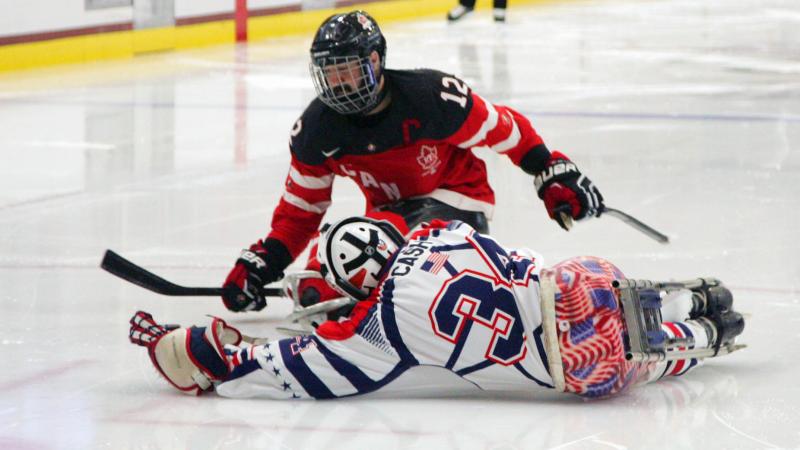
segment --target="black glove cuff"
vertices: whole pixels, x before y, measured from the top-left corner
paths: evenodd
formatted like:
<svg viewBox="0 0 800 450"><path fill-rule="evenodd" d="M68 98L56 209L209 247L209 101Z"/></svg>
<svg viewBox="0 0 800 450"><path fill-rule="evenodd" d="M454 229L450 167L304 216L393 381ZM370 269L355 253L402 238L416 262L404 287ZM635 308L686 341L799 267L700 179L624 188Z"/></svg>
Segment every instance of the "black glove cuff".
<svg viewBox="0 0 800 450"><path fill-rule="evenodd" d="M274 270L277 273L282 273L293 260L292 256L287 248L280 240L273 238L267 238L263 241L262 246L266 253L265 258L264 258L268 268L272 271Z"/></svg>
<svg viewBox="0 0 800 450"><path fill-rule="evenodd" d="M527 152L520 162L519 166L527 173L531 175L535 175L541 172L545 169L547 163L551 157L551 153L544 144L539 144Z"/></svg>

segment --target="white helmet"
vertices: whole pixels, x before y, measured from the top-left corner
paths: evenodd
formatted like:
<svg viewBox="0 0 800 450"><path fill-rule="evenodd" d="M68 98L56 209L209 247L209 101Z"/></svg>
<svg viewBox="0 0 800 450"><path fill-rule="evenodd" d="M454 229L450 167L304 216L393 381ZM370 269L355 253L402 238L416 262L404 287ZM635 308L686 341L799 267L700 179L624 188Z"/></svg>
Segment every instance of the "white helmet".
<svg viewBox="0 0 800 450"><path fill-rule="evenodd" d="M390 222L363 217L351 217L323 227L319 240L317 258L321 265L321 273L329 284L343 294L357 300L365 300L378 284L380 271L387 263L394 252L405 243L403 236Z"/></svg>

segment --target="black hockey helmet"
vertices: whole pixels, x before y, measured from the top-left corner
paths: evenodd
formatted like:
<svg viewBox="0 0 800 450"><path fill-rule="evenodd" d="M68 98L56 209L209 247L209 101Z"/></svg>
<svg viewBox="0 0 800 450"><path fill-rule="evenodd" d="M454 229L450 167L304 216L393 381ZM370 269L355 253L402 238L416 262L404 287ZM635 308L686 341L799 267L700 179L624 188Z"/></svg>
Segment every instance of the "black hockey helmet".
<svg viewBox="0 0 800 450"><path fill-rule="evenodd" d="M386 41L374 19L364 11L357 10L348 13L332 15L324 21L316 32L310 51L311 57L310 70L318 97L323 103L341 114L355 114L367 112L377 105L382 97L380 91L380 80L385 63ZM373 50L380 56L380 69L376 74L371 59Z"/></svg>

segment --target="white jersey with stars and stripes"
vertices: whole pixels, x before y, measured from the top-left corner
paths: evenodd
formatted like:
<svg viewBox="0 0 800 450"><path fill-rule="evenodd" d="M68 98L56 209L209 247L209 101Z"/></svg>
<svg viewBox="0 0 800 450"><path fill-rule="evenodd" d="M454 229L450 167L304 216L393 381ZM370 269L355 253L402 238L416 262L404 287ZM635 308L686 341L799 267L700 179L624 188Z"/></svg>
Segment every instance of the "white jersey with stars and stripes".
<svg viewBox="0 0 800 450"><path fill-rule="evenodd" d="M548 371L543 341L538 276L542 263L540 256L528 250L508 250L460 221L429 227L417 233L396 253L386 270L383 280L370 299L360 303L348 319L340 323L326 322L313 335L283 339L266 345L232 349L230 357L235 367L230 376L215 387L220 395L231 397L307 398L334 398L374 392L388 385L409 369L419 366L438 366L455 375L449 380L464 380L483 390L530 390L551 388L553 383ZM450 384L445 380L439 387L446 394Z"/></svg>

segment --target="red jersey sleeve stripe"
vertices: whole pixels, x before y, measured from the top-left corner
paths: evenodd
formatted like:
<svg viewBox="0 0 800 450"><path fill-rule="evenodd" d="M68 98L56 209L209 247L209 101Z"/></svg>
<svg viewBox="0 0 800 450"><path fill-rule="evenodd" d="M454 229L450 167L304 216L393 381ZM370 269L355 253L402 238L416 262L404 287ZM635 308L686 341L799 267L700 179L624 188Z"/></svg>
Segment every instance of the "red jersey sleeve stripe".
<svg viewBox="0 0 800 450"><path fill-rule="evenodd" d="M323 214L330 204L332 187L334 175L326 166L310 166L292 158L290 169L286 180L283 200L289 204L304 211L316 214Z"/></svg>
<svg viewBox="0 0 800 450"><path fill-rule="evenodd" d="M296 168L293 165L290 169L288 177L294 183L306 189L325 189L333 185L334 174L331 174L320 176L306 175L302 173Z"/></svg>
<svg viewBox="0 0 800 450"><path fill-rule="evenodd" d="M333 180L333 174L326 175L319 177L308 175L304 175L301 170L307 169L301 166L297 167L293 163L286 180L283 200L291 205L304 211L319 214L323 214L330 204Z"/></svg>
<svg viewBox="0 0 800 450"><path fill-rule="evenodd" d="M311 203L302 198L287 191L283 194L282 200L291 205L304 211L322 215L332 203L329 201L324 201L315 203Z"/></svg>
<svg viewBox="0 0 800 450"><path fill-rule="evenodd" d="M294 179L288 177L286 181L285 192L304 200L305 202L313 204L325 202L329 202L331 198L331 194L332 190L331 186L320 189L306 188L296 183Z"/></svg>
<svg viewBox="0 0 800 450"><path fill-rule="evenodd" d="M284 193L278 205L274 210L271 224L272 229L267 237L277 239L286 246L293 258L297 257L317 231L323 215L331 203L331 194L334 175L326 165L315 166L304 164L293 157L289 172L286 178Z"/></svg>
<svg viewBox="0 0 800 450"><path fill-rule="evenodd" d="M477 133L485 121L488 117L489 113L483 100L472 92L472 106L466 118L459 129L447 140L452 144L460 147L460 144L467 141Z"/></svg>
<svg viewBox="0 0 800 450"><path fill-rule="evenodd" d="M474 134L456 145L463 148L470 148L476 145L485 139L488 133L496 127L498 120L498 113L492 104L486 101L476 94L472 93L473 101L473 107L466 121L464 126L469 126L471 121L477 122L481 120L477 115L484 109L487 113L485 117L482 121L479 129Z"/></svg>
<svg viewBox="0 0 800 450"><path fill-rule="evenodd" d="M473 148L482 147L492 148L495 145L507 139L512 132L512 129L514 125L513 118L502 106L496 106L495 108L498 113L498 120L495 127L486 135L485 139L474 146Z"/></svg>
<svg viewBox="0 0 800 450"><path fill-rule="evenodd" d="M520 134L520 138L517 144L507 149L500 152L510 158L514 164L519 165L523 157L533 148L544 143L542 139L535 130L528 119L511 108L504 107L506 111L510 114Z"/></svg>
<svg viewBox="0 0 800 450"><path fill-rule="evenodd" d="M508 111L502 110L501 114L502 114L503 119L500 121L511 125L506 127L500 138L493 136L497 140L491 140L487 143L492 150L501 154L515 148L520 142L522 136L519 128L512 114Z"/></svg>

